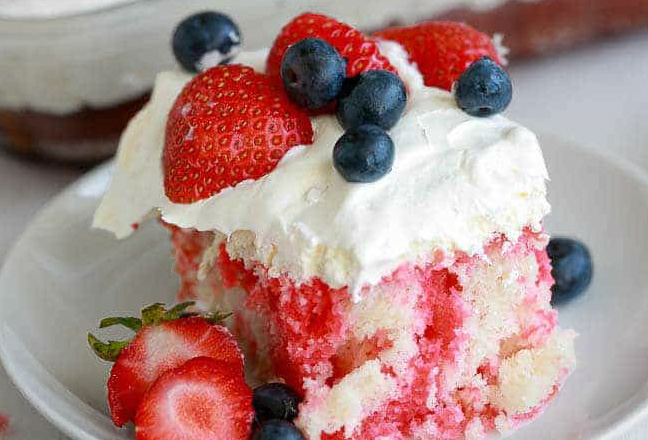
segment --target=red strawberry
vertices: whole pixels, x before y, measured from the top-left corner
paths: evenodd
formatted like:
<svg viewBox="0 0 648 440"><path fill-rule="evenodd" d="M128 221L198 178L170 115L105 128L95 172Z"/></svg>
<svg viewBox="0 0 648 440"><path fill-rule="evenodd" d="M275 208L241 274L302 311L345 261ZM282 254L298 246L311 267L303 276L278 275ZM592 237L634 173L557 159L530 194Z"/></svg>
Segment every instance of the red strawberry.
<svg viewBox="0 0 648 440"><path fill-rule="evenodd" d="M501 64L499 55L490 37L465 24L457 22L443 22L427 22L409 27L395 27L377 33L373 36L383 39L396 41L401 44L409 54L410 61L415 62L424 78L425 85L451 90L452 85L471 63L485 56L489 57Z"/></svg>
<svg viewBox="0 0 648 440"><path fill-rule="evenodd" d="M115 361L108 382L108 400L114 425L121 426L133 419L143 396L159 376L195 357L208 356L232 364L233 368L242 369L243 365L242 355L233 337L225 327L213 323L212 319L199 316L191 316L179 318L180 312L193 303L184 303L168 312L158 303L142 311L143 321L136 318L108 318L102 321L101 328L118 324L137 330L137 334L131 342L111 342L106 345L89 334L90 345L102 359Z"/></svg>
<svg viewBox="0 0 648 440"><path fill-rule="evenodd" d="M322 38L336 48L341 55L347 59L347 75L351 77L368 70L377 70L382 69L396 72L387 59L380 53L378 43L350 26L325 15L312 13L303 13L284 26L274 41L267 60L266 69L267 74L277 77L280 73L280 69L282 58L289 46L305 38L312 37Z"/></svg>
<svg viewBox="0 0 648 440"><path fill-rule="evenodd" d="M159 378L145 396L139 408L135 419L137 440L248 440L251 431L254 412L252 405L252 390L245 384L242 368L207 357L198 357L187 362L181 366L166 373Z"/></svg>
<svg viewBox="0 0 648 440"><path fill-rule="evenodd" d="M224 65L210 69L196 76L181 92L169 114L163 158L165 193L170 200L177 203L189 203L209 197L244 180L257 179L273 170L285 153L294 146L312 143L312 128L309 116L290 101L281 87L266 75L257 73L252 68L239 65Z"/></svg>

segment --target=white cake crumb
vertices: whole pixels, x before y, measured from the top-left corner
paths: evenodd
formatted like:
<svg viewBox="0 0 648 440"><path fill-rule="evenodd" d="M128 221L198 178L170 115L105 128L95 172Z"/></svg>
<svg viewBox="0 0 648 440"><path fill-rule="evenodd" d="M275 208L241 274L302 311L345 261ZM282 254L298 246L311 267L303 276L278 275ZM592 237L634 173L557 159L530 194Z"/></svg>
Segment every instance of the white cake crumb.
<svg viewBox="0 0 648 440"><path fill-rule="evenodd" d="M560 371L575 366L575 358L573 348L573 340L576 336L573 331L558 331L553 334L545 345L539 348L521 350L509 358L504 360L500 368L500 376L499 385L494 391L493 400L509 414L521 414L539 405L551 392L552 387L556 386L556 378L560 376Z"/></svg>
<svg viewBox="0 0 648 440"><path fill-rule="evenodd" d="M397 386L394 380L381 372L381 365L376 359L367 362L343 378L338 384L324 392L319 405L309 407L299 415L296 423L306 434L310 440L319 440L322 432L332 433L344 427L346 433L351 433L361 422L364 417L378 409L381 403L396 397Z"/></svg>

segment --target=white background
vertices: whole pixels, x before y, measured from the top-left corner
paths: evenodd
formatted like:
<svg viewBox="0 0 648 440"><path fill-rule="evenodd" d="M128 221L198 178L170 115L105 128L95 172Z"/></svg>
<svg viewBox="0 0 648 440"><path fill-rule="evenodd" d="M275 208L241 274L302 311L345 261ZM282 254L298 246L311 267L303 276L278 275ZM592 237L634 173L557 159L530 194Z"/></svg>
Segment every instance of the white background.
<svg viewBox="0 0 648 440"><path fill-rule="evenodd" d="M648 34L641 33L635 35L605 42L553 57L531 62L520 63L510 68L514 84L514 99L507 115L537 131L552 133L586 146L612 151L642 166L648 171ZM0 153L0 263L9 250L12 243L32 216L54 195L66 185L79 177L80 172L58 167L49 167L21 161ZM0 369L0 412L12 417L12 428L6 440L61 440L66 439L34 411L13 387L4 373ZM616 440L645 440L648 436L648 419L624 435Z"/></svg>

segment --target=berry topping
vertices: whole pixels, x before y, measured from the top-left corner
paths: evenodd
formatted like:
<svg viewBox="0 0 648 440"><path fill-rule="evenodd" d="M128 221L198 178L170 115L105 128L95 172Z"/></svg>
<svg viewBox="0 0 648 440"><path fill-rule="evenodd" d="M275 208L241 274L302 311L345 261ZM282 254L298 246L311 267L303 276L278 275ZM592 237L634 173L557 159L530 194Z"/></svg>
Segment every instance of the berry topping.
<svg viewBox="0 0 648 440"><path fill-rule="evenodd" d="M253 393L245 383L242 368L209 357L197 357L172 370L168 371L159 378L144 397L135 418L137 440L248 440L254 413L251 403Z"/></svg>
<svg viewBox="0 0 648 440"><path fill-rule="evenodd" d="M275 420L270 420L264 423L257 429L252 437L252 440L305 440L305 438L299 430L292 424L284 420L274 419Z"/></svg>
<svg viewBox="0 0 648 440"><path fill-rule="evenodd" d="M485 56L497 61L501 61L491 38L487 35L465 24L456 22L427 22L408 27L396 27L379 32L374 36L387 40L399 42L409 54L410 61L416 63L424 79L425 85L450 90L453 84L466 69L475 61Z"/></svg>
<svg viewBox="0 0 648 440"><path fill-rule="evenodd" d="M88 338L91 347L102 359L115 362L112 368L108 382L108 399L114 425L121 426L132 420L145 393L160 375L195 357L208 356L233 365L233 368L243 369L242 355L233 337L225 327L217 324L226 315L216 314L204 317L185 313L186 309L195 303L189 302L180 304L167 311L162 304L154 304L142 310L142 318L107 318L101 321L100 328L121 325L136 332L136 336L130 341L111 341L105 344L89 333Z"/></svg>
<svg viewBox="0 0 648 440"><path fill-rule="evenodd" d="M482 58L471 65L460 77L456 84L454 93L457 104L461 109L472 116L485 117L500 113L508 106L512 98L512 87L510 79L503 69L489 58Z"/></svg>
<svg viewBox="0 0 648 440"><path fill-rule="evenodd" d="M349 129L344 134L335 144L333 152L333 162L336 169L346 181L364 183L374 182L390 172L394 161L395 150L393 142L388 134L380 127L373 125L364 125Z"/></svg>
<svg viewBox="0 0 648 440"><path fill-rule="evenodd" d="M296 17L281 29L271 48L267 62L266 71L269 75L276 76L280 74L281 63L284 55L291 45L305 38L313 37L323 39L337 49L341 56L347 59L347 76L354 76L367 70L384 69L394 71L387 59L380 53L378 43L350 26L325 15L312 13L305 13Z"/></svg>
<svg viewBox="0 0 648 440"><path fill-rule="evenodd" d="M279 383L270 383L259 387L254 390L253 399L253 405L255 409L257 420L261 422L271 419L281 419L291 421L298 415L298 406L301 400L297 393L285 384Z"/></svg>
<svg viewBox="0 0 648 440"><path fill-rule="evenodd" d="M176 59L184 69L190 72L197 72L220 64L229 62L238 51L240 47L241 37L237 25L226 15L216 12L203 12L189 16L179 23L174 32L172 39L172 48Z"/></svg>
<svg viewBox="0 0 648 440"><path fill-rule="evenodd" d="M312 143L312 127L308 115L290 101L280 85L265 75L257 73L251 68L240 65L225 65L210 69L196 76L181 92L169 114L163 155L164 185L167 197L174 203L188 203L207 198L246 179L257 179L273 170L279 161L291 147Z"/></svg>
<svg viewBox="0 0 648 440"><path fill-rule="evenodd" d="M336 49L324 40L317 38L306 38L292 45L286 52L282 60L281 69L281 75L285 89L289 97L300 106L310 109L319 109L335 99L342 87L346 74L346 62L339 54Z"/></svg>
<svg viewBox="0 0 648 440"><path fill-rule="evenodd" d="M368 124L376 125L386 130L394 126L399 119L406 105L407 98L405 85L397 75L385 70L372 70L347 80L343 92L338 101L336 112L338 121L346 129Z"/></svg>
<svg viewBox="0 0 648 440"><path fill-rule="evenodd" d="M593 268L590 252L583 243L571 238L552 238L547 247L547 251L552 263L552 275L555 281L552 291L552 305L558 305L568 303L586 290L592 280Z"/></svg>

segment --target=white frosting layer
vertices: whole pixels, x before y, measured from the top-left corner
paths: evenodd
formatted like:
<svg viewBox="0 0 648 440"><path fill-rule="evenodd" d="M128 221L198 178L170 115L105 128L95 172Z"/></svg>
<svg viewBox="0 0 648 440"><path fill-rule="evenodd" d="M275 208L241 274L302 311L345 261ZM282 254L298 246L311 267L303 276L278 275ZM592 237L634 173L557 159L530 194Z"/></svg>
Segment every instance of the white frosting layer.
<svg viewBox="0 0 648 440"><path fill-rule="evenodd" d="M285 23L298 14L310 10L329 14L362 29L377 29L396 20L405 23L413 23L457 7L483 9L496 6L508 0L438 0L432 1L410 0L398 2L391 0L376 0L372 2L372 12L368 15L365 3L342 0L266 0L261 4L256 0L239 0L215 5L213 0L92 0L0 0L0 108L20 109L25 108L59 114L74 112L85 106L106 107L138 96L151 89L157 72L174 68L169 42L173 28L180 19L196 11L216 8L232 16L241 27L245 48L257 49L268 45ZM92 5L92 10L103 9L89 14L71 15L89 11Z"/></svg>
<svg viewBox="0 0 648 440"><path fill-rule="evenodd" d="M440 89L424 87L419 72L408 63L401 47L394 43L382 43L382 51L398 69L409 89L408 105L401 120L390 132L397 148L393 171L377 182L369 184L347 183L332 166L332 148L343 131L333 116L320 116L313 120L315 134L313 145L292 148L274 171L255 181L245 181L208 199L187 205L172 204L164 194L161 158L167 112L189 76L168 71L159 75L151 102L131 123L123 137L111 186L96 214L95 226L111 230L121 238L131 233L131 223L138 222L156 208L166 221L182 227L219 231L229 235L238 230L249 230L255 233L255 254L252 259L262 262L278 273L286 273L299 282L317 275L333 286L351 285L355 293L365 283L374 284L403 262L429 257L432 249L440 248L449 253L460 250L471 254L480 253L485 242L500 233L515 241L527 224L537 229L549 208L545 195L546 168L536 137L528 130L502 117L474 118L458 109L451 94ZM261 69L266 54L262 52L242 54L236 61Z"/></svg>

